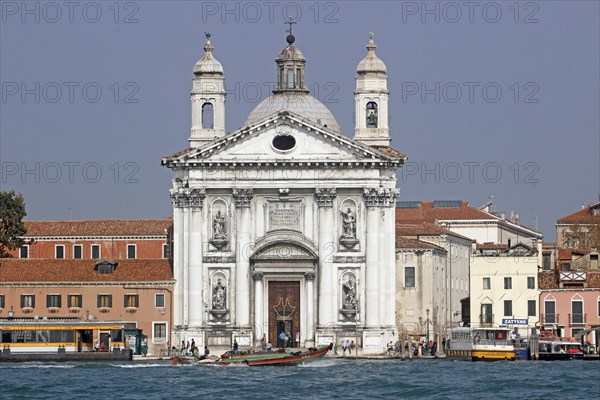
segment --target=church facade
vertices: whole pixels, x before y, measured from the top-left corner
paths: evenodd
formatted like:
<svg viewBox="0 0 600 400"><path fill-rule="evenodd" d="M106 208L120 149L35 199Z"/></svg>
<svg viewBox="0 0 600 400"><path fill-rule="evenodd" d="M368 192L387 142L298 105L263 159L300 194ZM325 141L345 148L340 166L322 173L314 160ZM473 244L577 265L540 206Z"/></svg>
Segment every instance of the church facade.
<svg viewBox="0 0 600 400"><path fill-rule="evenodd" d="M277 84L272 95L255 107L242 127L229 133L225 132L225 98L223 66L214 57L212 44L208 34L204 56L195 64L192 92L192 124L188 149L163 158L161 163L173 171L173 184L170 194L173 206L173 263L175 280L172 343L193 340L200 346L229 346L235 340L242 346L256 346L263 336L275 347L310 347L346 339L354 340L364 354L382 353L385 344L397 336L395 316L395 225L396 171L405 161L404 155L389 146L387 68L377 56L372 35L368 44L366 57L358 64L355 95L356 126L353 137L344 135L331 112L320 101L309 95L305 81L305 57L294 44L295 39L290 30L286 46L277 57ZM282 331L289 337L285 344L278 339Z"/></svg>

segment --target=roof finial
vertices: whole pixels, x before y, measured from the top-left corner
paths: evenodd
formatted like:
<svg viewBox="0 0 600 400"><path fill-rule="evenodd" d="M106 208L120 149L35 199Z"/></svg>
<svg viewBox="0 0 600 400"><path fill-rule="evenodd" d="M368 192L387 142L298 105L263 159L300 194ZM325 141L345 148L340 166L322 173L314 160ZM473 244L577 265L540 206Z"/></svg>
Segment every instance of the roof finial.
<svg viewBox="0 0 600 400"><path fill-rule="evenodd" d="M209 40L210 40L211 34L210 32L205 32L206 39Z"/></svg>
<svg viewBox="0 0 600 400"><path fill-rule="evenodd" d="M287 18L290 19L286 22L283 23L285 24L289 24L289 30L287 30L285 31L289 33L288 36L286 38L287 43L290 45L292 45L294 43L295 39L294 35L292 33L292 26L293 24L297 24L298 23L292 20L294 19L290 16Z"/></svg>
<svg viewBox="0 0 600 400"><path fill-rule="evenodd" d="M370 41L371 39L372 41L374 37L374 33L373 32L369 32Z"/></svg>

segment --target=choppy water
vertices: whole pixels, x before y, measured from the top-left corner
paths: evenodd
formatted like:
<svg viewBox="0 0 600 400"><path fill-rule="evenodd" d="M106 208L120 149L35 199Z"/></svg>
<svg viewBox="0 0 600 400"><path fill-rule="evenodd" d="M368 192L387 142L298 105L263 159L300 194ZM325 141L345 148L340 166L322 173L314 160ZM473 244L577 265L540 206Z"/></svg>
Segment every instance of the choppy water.
<svg viewBox="0 0 600 400"><path fill-rule="evenodd" d="M600 399L600 363L592 361L475 363L462 361L428 360L413 361L328 359L296 367L249 367L245 366L185 365L172 366L168 361L157 361L103 364L77 363L44 364L36 363L0 364L0 399L111 399L115 398L134 399L279 399L389 399L416 398L451 399L521 398L534 399Z"/></svg>

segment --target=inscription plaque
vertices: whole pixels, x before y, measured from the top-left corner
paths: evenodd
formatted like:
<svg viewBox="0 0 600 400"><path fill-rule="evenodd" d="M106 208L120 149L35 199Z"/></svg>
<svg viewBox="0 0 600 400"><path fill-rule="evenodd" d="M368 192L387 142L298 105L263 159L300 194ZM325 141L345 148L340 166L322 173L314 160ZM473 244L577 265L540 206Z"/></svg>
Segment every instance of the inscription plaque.
<svg viewBox="0 0 600 400"><path fill-rule="evenodd" d="M302 231L302 201L268 201L268 230L287 229L298 231Z"/></svg>

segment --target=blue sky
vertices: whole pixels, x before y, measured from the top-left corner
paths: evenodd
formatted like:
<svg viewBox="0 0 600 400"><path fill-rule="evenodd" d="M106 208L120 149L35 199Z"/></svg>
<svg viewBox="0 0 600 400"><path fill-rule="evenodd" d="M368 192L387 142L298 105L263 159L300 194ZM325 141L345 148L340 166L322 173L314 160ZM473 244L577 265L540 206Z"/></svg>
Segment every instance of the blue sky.
<svg viewBox="0 0 600 400"><path fill-rule="evenodd" d="M286 44L284 18L291 15L298 23L294 28L296 43L307 58L306 77L311 93L331 109L346 136L353 136L355 66L365 56L369 32L374 32L378 55L388 66L392 145L408 156L408 165L397 174L402 200L463 199L475 206L483 205L491 194L500 211L518 211L522 223L538 227L549 241L555 240L555 220L599 199L600 187L600 9L598 1L473 2L351 1L296 2L148 1L43 2L2 1L0 5L0 80L2 84L0 107L0 186L24 193L30 219L158 218L172 213L169 198L170 170L160 166L160 157L186 148L189 134L192 66L203 54L204 32L211 32L216 56L224 66L227 92L226 127L229 132L241 126L254 106L270 94L269 85L276 79L274 58Z"/></svg>

